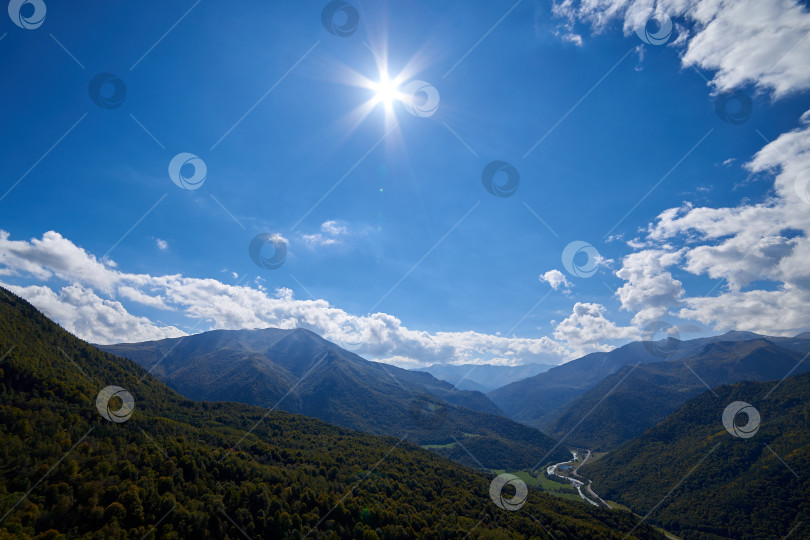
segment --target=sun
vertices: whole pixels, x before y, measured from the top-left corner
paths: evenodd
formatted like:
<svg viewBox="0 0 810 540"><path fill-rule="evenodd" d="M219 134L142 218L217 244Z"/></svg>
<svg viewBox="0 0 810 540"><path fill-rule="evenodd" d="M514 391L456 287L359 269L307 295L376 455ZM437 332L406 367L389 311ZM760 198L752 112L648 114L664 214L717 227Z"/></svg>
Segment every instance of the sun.
<svg viewBox="0 0 810 540"><path fill-rule="evenodd" d="M374 83L372 88L375 93L374 100L379 103L383 103L386 107L390 107L397 98L398 100L398 86L395 80L390 80L388 76L384 74L377 83Z"/></svg>
<svg viewBox="0 0 810 540"><path fill-rule="evenodd" d="M345 119L348 131L354 131L375 109L382 113L386 127L398 125L396 109L399 102L406 107L415 100L408 85L415 74L425 70L425 61L419 54L408 60L399 71L391 71L387 55L387 48L384 43L375 49L370 45L364 43L374 57L376 65L376 76L370 74L366 75L347 66L341 66L341 76L347 84L361 88L368 91L368 98L346 114Z"/></svg>

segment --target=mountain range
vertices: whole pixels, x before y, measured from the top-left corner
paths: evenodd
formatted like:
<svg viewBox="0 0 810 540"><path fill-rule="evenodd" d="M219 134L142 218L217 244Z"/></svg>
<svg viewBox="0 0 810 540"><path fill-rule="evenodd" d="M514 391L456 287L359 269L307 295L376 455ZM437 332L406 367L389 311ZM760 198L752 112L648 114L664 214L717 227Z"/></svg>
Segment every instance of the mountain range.
<svg viewBox="0 0 810 540"><path fill-rule="evenodd" d="M568 454L565 448L541 432L508 419L483 393L457 389L425 372L411 371L380 363L368 361L304 329L287 330L270 329L232 331L218 330L189 336L142 343L99 346L104 350L133 360L189 399L211 401L233 401L303 414L337 425L376 434L402 437L407 433L411 440L466 465L486 469L520 469L534 466L541 461L565 459Z"/></svg>
<svg viewBox="0 0 810 540"><path fill-rule="evenodd" d="M622 538L632 530L631 538L662 539L662 535L627 512L601 509L531 490L520 513L497 507L489 491L492 477L451 462L404 439L363 434L299 415L235 403L194 402L183 397L131 361L99 350L66 332L20 298L0 288L0 496L0 537L5 538L283 538L509 538L550 536L557 538Z"/></svg>
<svg viewBox="0 0 810 540"><path fill-rule="evenodd" d="M554 425L569 404L624 367L666 361L677 362L691 356L698 355L709 345L720 342L737 342L766 339L775 345L793 351L810 352L810 332L793 337L771 337L748 332L733 331L721 335L681 341L670 337L656 342L632 342L608 352L592 353L548 370L535 376L512 383L490 392L488 396L506 415L515 420L543 430L555 429Z"/></svg>
<svg viewBox="0 0 810 540"><path fill-rule="evenodd" d="M105 347L125 353L137 362L97 349L62 330L24 301L7 292L0 300L0 537L41 538L245 537L382 538L445 537L664 538L654 525L684 538L802 538L810 536L810 373L806 373L810 334L781 339L740 332L698 340L630 344L600 365L609 366L631 359L562 407L548 424L552 438L499 415L501 411L479 392L459 390L427 373L411 372L364 360L304 330L215 331L179 339ZM551 480L526 476L538 461L570 460L570 444L591 449L573 470L612 510L552 496ZM492 473L506 468L531 484L524 511L510 512L496 506L488 492ZM132 394L132 416L118 423L111 420L124 404L110 399L109 384ZM572 361L576 369L584 369L599 356ZM205 400L191 400L163 384L161 377L181 391ZM261 406L212 400L211 396L235 401L256 400ZM338 422L352 423L370 434L334 425ZM299 415L327 415L333 424ZM100 399L107 397L106 418Z"/></svg>
<svg viewBox="0 0 810 540"><path fill-rule="evenodd" d="M810 362L802 362L806 353L779 347L764 337L745 341L716 341L704 345L700 352L682 359L625 366L564 407L557 417L545 427L547 433L568 443L597 450L611 449L639 435L665 418L688 400L718 386L743 381L759 381L776 380L790 373L797 374L810 370ZM793 345L810 350L810 339Z"/></svg>

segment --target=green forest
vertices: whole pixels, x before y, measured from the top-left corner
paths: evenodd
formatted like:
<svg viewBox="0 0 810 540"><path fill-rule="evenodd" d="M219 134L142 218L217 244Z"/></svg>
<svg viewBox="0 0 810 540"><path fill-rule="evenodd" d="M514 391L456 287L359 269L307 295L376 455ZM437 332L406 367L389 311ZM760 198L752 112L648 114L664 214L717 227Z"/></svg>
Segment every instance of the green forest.
<svg viewBox="0 0 810 540"><path fill-rule="evenodd" d="M659 424L615 451L582 467L582 473L593 480L594 489L604 498L619 501L642 516L652 512L648 520L683 538L734 539L810 538L810 401L810 373L785 378L777 387L777 382L745 382L718 388L693 399ZM727 432L721 421L724 408L735 400L752 404L762 416L758 431L751 438L737 438Z"/></svg>
<svg viewBox="0 0 810 540"><path fill-rule="evenodd" d="M184 399L130 361L103 352L65 332L24 301L4 291L0 303L0 538L403 538L621 538L632 529L633 538L664 538L630 513L601 509L531 490L524 508L514 513L494 505L487 492L492 477L451 462L408 441L407 432L400 438L366 435L298 415L232 403L199 403ZM96 407L96 394L109 384L123 387L135 397L133 416L121 424L103 419Z"/></svg>

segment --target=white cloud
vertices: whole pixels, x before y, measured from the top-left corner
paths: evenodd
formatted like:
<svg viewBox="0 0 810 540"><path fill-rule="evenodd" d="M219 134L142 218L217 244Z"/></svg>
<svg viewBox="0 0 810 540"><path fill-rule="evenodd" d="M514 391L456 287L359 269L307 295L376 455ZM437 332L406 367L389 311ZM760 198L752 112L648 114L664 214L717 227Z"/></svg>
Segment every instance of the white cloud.
<svg viewBox="0 0 810 540"><path fill-rule="evenodd" d="M554 337L559 340L567 342L570 346L583 354L587 352L611 350L615 347L605 344L606 341L620 339L639 338L639 330L633 327L621 327L606 318L604 314L606 310L604 306L594 303L584 303L576 302L572 314L557 325L554 332Z"/></svg>
<svg viewBox="0 0 810 540"><path fill-rule="evenodd" d="M634 69L636 71L642 71L646 52L646 48L642 45L635 46L635 52L638 56L638 60L637 64Z"/></svg>
<svg viewBox="0 0 810 540"><path fill-rule="evenodd" d="M151 296L130 286L122 285L117 288L118 295L125 299L133 301L143 305L165 310L172 310L173 308L167 305L162 296Z"/></svg>
<svg viewBox="0 0 810 540"><path fill-rule="evenodd" d="M810 31L810 14L793 0L704 0L699 2L690 2L692 10L687 14L698 23L700 30L689 42L686 53L682 59L684 66L695 65L717 71L712 82L719 90L729 90L754 81L761 88L771 89L776 97L810 87L810 72L807 68L807 60L810 56L810 40L806 39Z"/></svg>
<svg viewBox="0 0 810 540"><path fill-rule="evenodd" d="M49 286L16 286L3 284L46 311L59 323L82 338L98 343L143 340L182 335L182 331L173 326L161 326L129 313L121 301L127 301L206 322L198 330L260 328L307 328L339 344L351 343L353 350L370 358L407 364L429 365L434 363L492 361L507 364L521 364L531 362L554 363L569 360L592 350L602 350L605 346L591 339L583 341L579 336L568 344L569 334L564 332L562 340L547 337L521 338L472 332L430 332L409 329L395 316L383 313L355 316L329 304L326 300L298 300L290 289L277 289L271 297L258 280L257 287L228 285L217 280L168 275L130 274L100 264L95 257L53 231L44 234L42 240L12 241L7 232L0 231L0 276L40 280ZM607 342L622 337L603 318L603 323L609 331L602 335ZM64 286L51 283L55 278L67 282Z"/></svg>
<svg viewBox="0 0 810 540"><path fill-rule="evenodd" d="M323 232L332 236L338 236L346 234L348 230L346 226L333 220L330 220L322 223L321 228Z"/></svg>
<svg viewBox="0 0 810 540"><path fill-rule="evenodd" d="M755 290L742 293L738 292L726 294L715 297L702 297L689 298L684 301L688 306L678 314L683 318L699 321L707 325L711 324L719 331L734 329L773 335L791 336L808 328L807 307L810 297L806 290L799 290L788 285L775 291Z"/></svg>
<svg viewBox="0 0 810 540"><path fill-rule="evenodd" d="M548 283L555 291L561 288L565 291L570 291L570 289L573 285L569 282L561 271L554 269L552 269L539 276L539 281Z"/></svg>
<svg viewBox="0 0 810 540"><path fill-rule="evenodd" d="M573 44L580 47L583 45L583 40L581 36L577 34L573 33L566 33L562 35L562 40Z"/></svg>
<svg viewBox="0 0 810 540"><path fill-rule="evenodd" d="M321 224L321 232L309 235L303 235L304 240L310 247L334 245L339 243L349 234L348 227L344 224L334 220L329 220Z"/></svg>
<svg viewBox="0 0 810 540"><path fill-rule="evenodd" d="M666 268L677 264L682 256L682 251L670 252L663 250L647 249L626 256L622 261L623 266L615 275L627 282L616 291L623 309L636 313L632 322L638 326L642 326L654 320L663 318L670 307L675 306L683 295L682 283L674 278Z"/></svg>
<svg viewBox="0 0 810 540"><path fill-rule="evenodd" d="M800 128L783 134L760 150L746 166L751 172L774 174L774 195L762 201L725 208L694 207L689 204L663 211L642 237L627 243L639 252L626 257L617 275L626 282L617 292L623 308L635 312L633 323L674 314L722 329L732 328L782 335L809 329L805 310L810 297L810 207L796 194L796 182L810 167L810 110L799 118ZM590 24L595 33L604 32L612 21L622 21L625 35L634 33L636 15L652 7L690 24L688 28L676 21L677 37L669 46L683 48L682 67L696 67L715 72L710 83L715 92L730 91L750 84L778 99L810 88L810 12L793 0L569 0L555 1L553 11L570 25L578 20ZM701 296L689 296L670 271L722 280ZM722 165L729 166L734 160L726 160Z"/></svg>
<svg viewBox="0 0 810 540"><path fill-rule="evenodd" d="M690 204L665 210L649 228L643 245L646 249L625 258L624 267L616 274L627 282L617 291L624 308L638 311L633 321L638 325L646 312L655 319L675 308L678 316L714 326L716 330L739 329L774 335L791 335L808 329L807 306L810 301L810 212L810 206L796 194L796 181L810 166L810 126L805 125L782 135L761 149L745 167L754 173L771 173L775 175L773 196L760 203L721 208L694 207ZM675 267L686 273L719 280L713 290L701 291L709 296L688 296L666 268ZM763 282L771 286L744 290ZM675 250L671 243L682 243L685 247Z"/></svg>
<svg viewBox="0 0 810 540"><path fill-rule="evenodd" d="M141 341L154 340L185 335L182 331L172 326L159 327L146 318L134 316L127 311L120 302L104 299L98 296L93 290L78 284L74 284L63 287L57 293L45 286L35 286L21 287L3 284L6 288L26 299L68 331L90 342L103 344L126 341Z"/></svg>
<svg viewBox="0 0 810 540"><path fill-rule="evenodd" d="M0 275L13 275L28 273L42 280L56 277L69 282L75 276L81 276L84 282L106 293L112 293L115 285L119 280L117 271L111 269L112 265L106 265L71 242L65 240L59 233L52 231L46 232L41 239L32 239L31 242L9 240L8 232L0 230Z"/></svg>
<svg viewBox="0 0 810 540"><path fill-rule="evenodd" d="M384 312L355 317L323 300L298 300L285 288L270 296L260 281L254 281L258 288L230 286L213 279L128 274L117 270L114 261L100 260L53 231L29 242L10 240L8 233L0 230L0 278L68 282L57 292L48 286L8 287L45 310L68 329L89 340L101 343L182 335L175 326L161 326L127 312L120 299L208 321L208 328L305 327L339 343L357 336L347 335L346 326L360 330L359 354L399 364L496 361L504 364L566 360L590 351L611 349L611 341L638 338L638 327L650 320L675 315L721 329L733 328L772 334L787 334L808 329L806 309L810 299L810 208L796 193L797 178L810 167L810 114L808 110L798 122L803 126L782 135L761 149L746 166L751 172L774 174L774 196L755 204L745 203L729 208L707 208L690 205L664 210L642 235L627 244L638 252L625 256L617 276L626 282L616 291L623 309L634 313L633 327L622 327L606 318L606 307L593 303L577 303L568 317L556 325L553 336L534 339L468 332L428 332L409 329L397 318ZM567 20L558 35L575 43L574 22L585 21L599 34L613 21L622 19L626 35L633 34L636 14L653 6L689 24L689 28L676 21L677 36L668 45L683 49L682 66L715 71L711 83L716 92L751 84L777 98L809 88L810 14L792 0L555 0L553 12ZM335 245L350 235L347 226L335 221L326 221L318 233L302 237L311 246ZM688 295L679 277L689 274L723 280L715 296ZM560 271L552 270L539 277L555 289L571 287Z"/></svg>
<svg viewBox="0 0 810 540"><path fill-rule="evenodd" d="M239 278L239 274L226 268L224 268L220 270L220 272L228 274L234 279L238 279Z"/></svg>
<svg viewBox="0 0 810 540"><path fill-rule="evenodd" d="M159 250L164 251L168 249L168 242L159 238L156 239L156 244Z"/></svg>
<svg viewBox="0 0 810 540"><path fill-rule="evenodd" d="M810 39L805 39L810 33L810 13L794 0L657 0L561 0L555 0L552 12L570 23L580 21L590 24L595 33L604 32L613 20L622 20L625 35L635 33L638 15L653 8L673 18L682 18L693 24L691 31L676 22L677 35L670 44L677 47L687 47L681 59L684 67L698 66L716 72L711 84L719 91L729 90L750 83L771 91L778 97L810 87L810 72L807 68L807 60L810 56Z"/></svg>

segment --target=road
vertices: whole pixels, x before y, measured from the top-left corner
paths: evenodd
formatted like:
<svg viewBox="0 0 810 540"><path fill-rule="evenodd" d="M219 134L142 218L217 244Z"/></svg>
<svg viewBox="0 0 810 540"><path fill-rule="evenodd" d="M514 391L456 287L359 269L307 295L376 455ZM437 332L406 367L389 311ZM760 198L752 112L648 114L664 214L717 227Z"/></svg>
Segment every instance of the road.
<svg viewBox="0 0 810 540"><path fill-rule="evenodd" d="M579 465L572 471L572 475L576 476L583 480L579 480L570 476L562 475L557 472L558 467L565 465L569 465L572 467L578 456L576 452L572 450L573 460L562 462L552 465L547 468L547 472L550 476L554 476L568 481L576 488L578 493L583 500L597 507L602 506L611 508L609 504L599 497L591 488L591 480L583 478L578 472L579 468L591 457L591 451L587 449L587 455ZM589 497L582 491L584 489L591 497Z"/></svg>
<svg viewBox="0 0 810 540"><path fill-rule="evenodd" d="M578 477L580 476L578 473L579 468L589 459L591 455L591 452L588 448L587 453L587 454L583 461L578 465L576 469L573 470L573 474Z"/></svg>

